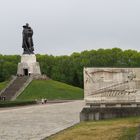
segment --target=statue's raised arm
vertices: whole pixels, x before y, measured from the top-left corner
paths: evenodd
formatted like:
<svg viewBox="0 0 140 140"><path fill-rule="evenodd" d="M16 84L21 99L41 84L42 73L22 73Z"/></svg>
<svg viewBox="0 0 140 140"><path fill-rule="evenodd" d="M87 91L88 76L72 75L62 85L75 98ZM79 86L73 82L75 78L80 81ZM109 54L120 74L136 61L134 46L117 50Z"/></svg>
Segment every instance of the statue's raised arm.
<svg viewBox="0 0 140 140"><path fill-rule="evenodd" d="M32 35L33 37L33 31L31 27L30 27L28 23L25 23L27 24L23 26L23 30L22 34L23 38L22 46L23 50L23 54L34 54L34 51L33 53L34 49L33 45L34 47L33 42Z"/></svg>

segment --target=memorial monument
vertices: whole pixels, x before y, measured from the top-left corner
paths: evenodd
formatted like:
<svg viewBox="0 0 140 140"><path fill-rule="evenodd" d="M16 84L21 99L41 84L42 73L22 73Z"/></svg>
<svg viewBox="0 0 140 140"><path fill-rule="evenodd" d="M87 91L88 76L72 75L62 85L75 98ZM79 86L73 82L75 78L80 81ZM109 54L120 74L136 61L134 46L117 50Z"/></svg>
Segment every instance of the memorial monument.
<svg viewBox="0 0 140 140"><path fill-rule="evenodd" d="M81 120L87 120L102 119L115 117L132 116L140 115L140 68L85 68L84 71L84 97L85 103L87 107L84 108L81 113Z"/></svg>
<svg viewBox="0 0 140 140"><path fill-rule="evenodd" d="M23 30L22 35L23 39L22 43L23 53L21 57L21 61L18 65L17 75L23 76L26 75L26 76L29 75L41 75L40 67L38 62L36 61L36 57L34 53L34 49L33 38L32 39L33 35L33 31L31 27L30 27L28 23L25 23L27 24L23 26Z"/></svg>

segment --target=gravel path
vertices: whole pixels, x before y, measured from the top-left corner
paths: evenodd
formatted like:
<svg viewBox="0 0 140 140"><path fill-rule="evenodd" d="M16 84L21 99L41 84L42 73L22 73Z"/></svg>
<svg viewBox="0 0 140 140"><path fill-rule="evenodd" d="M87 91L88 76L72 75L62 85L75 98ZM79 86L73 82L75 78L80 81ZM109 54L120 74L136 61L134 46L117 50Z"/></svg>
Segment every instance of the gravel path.
<svg viewBox="0 0 140 140"><path fill-rule="evenodd" d="M0 140L40 140L57 132L73 125L79 122L79 113L84 105L84 101L73 101L73 102L54 104L50 104L34 106L16 108L12 109L1 110L0 113Z"/></svg>

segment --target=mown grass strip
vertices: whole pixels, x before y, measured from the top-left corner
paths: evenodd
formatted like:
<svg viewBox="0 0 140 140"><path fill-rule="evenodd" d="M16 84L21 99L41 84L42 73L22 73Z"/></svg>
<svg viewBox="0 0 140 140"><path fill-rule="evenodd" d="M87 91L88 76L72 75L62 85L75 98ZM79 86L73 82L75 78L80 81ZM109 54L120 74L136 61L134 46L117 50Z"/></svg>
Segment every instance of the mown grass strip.
<svg viewBox="0 0 140 140"><path fill-rule="evenodd" d="M29 105L36 104L36 101L0 101L0 108L6 107L10 107L21 106Z"/></svg>
<svg viewBox="0 0 140 140"><path fill-rule="evenodd" d="M138 128L139 127L132 127L128 128L123 128L125 129L121 131L123 131L123 135L118 139L121 140L135 140L136 135Z"/></svg>
<svg viewBox="0 0 140 140"><path fill-rule="evenodd" d="M44 140L135 140L136 132L137 134L138 127L140 124L140 117L131 117L129 118L123 118L98 121L95 121L83 122L79 124L65 130L46 139Z"/></svg>

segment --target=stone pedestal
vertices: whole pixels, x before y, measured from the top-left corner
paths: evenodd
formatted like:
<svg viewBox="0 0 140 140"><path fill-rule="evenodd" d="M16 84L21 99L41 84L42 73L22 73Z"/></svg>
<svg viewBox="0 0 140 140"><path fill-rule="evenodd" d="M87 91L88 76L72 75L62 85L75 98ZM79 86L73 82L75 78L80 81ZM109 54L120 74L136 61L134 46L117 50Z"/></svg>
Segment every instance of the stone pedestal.
<svg viewBox="0 0 140 140"><path fill-rule="evenodd" d="M99 120L107 119L118 118L125 117L136 116L140 116L140 108L138 107L117 107L105 108L91 107L93 108L87 107L85 107L85 109L84 107L80 113L80 121L84 121Z"/></svg>
<svg viewBox="0 0 140 140"><path fill-rule="evenodd" d="M21 57L21 61L18 65L17 75L41 75L40 67L38 62L36 62L36 58L35 54L29 54L31 55L27 54L23 54Z"/></svg>
<svg viewBox="0 0 140 140"><path fill-rule="evenodd" d="M84 98L86 106L87 107L84 107L80 114L80 119L81 121L86 120L96 120L113 118L118 117L136 116L140 116L140 68L84 68Z"/></svg>

